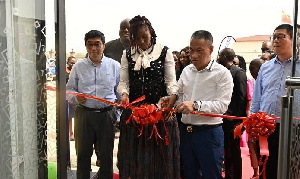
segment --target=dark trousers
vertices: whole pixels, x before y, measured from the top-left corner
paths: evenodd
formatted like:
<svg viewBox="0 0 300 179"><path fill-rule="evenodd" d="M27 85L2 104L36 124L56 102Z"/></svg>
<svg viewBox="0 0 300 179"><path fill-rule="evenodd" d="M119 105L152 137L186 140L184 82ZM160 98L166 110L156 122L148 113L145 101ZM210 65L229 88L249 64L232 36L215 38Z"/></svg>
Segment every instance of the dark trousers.
<svg viewBox="0 0 300 179"><path fill-rule="evenodd" d="M225 166L225 179L241 179L242 177L242 162L240 146L240 138L234 138L233 132L234 128L238 123L235 121L231 121L223 118L224 141L224 146Z"/></svg>
<svg viewBox="0 0 300 179"><path fill-rule="evenodd" d="M268 141L269 155L266 166L266 179L277 179L278 165L278 161L279 143L280 129L280 125L281 124L277 123L274 133L273 133L268 137ZM259 166L260 172L262 172L263 166ZM261 175L260 178L263 179L263 175ZM263 162L265 159L265 157L263 157ZM258 150L259 152L259 147Z"/></svg>
<svg viewBox="0 0 300 179"><path fill-rule="evenodd" d="M205 130L191 133L188 133L186 129L184 129L184 125L181 125L180 128L181 133L180 134L180 152L183 160L185 177L187 179L222 179L222 167L224 144L224 134L221 126L210 129Z"/></svg>
<svg viewBox="0 0 300 179"><path fill-rule="evenodd" d="M77 107L75 114L75 144L77 155L77 179L90 179L91 157L93 153L93 149L94 141L96 140L98 145L100 158L101 161L99 170L97 175L102 179L113 179L113 157L114 137L114 133L115 129L114 126L115 118L115 114L112 110L103 112L99 112L87 111L81 107Z"/></svg>

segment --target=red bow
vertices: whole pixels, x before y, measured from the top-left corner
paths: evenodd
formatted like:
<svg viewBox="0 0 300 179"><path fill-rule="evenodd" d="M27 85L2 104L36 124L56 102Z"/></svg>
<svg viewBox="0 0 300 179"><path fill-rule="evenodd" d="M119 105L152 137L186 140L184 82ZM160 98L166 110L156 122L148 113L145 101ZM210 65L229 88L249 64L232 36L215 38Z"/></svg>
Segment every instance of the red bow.
<svg viewBox="0 0 300 179"><path fill-rule="evenodd" d="M157 144L158 142L158 136L161 140L162 138L157 129L156 124L161 120L163 121L164 127L166 133L165 138L165 145L169 145L168 134L167 128L166 128L162 110L158 110L158 108L153 104L144 104L138 107L132 106L131 107L132 113L131 115L126 122L127 125L131 119L131 121L137 124L139 132L140 132L139 136L141 136L143 131L143 127L146 126L152 125L153 128L152 129L151 136L150 134L149 139L153 136L154 133Z"/></svg>
<svg viewBox="0 0 300 179"><path fill-rule="evenodd" d="M266 112L259 111L259 112L252 114L248 117L239 125L235 128L234 133L234 138L237 137L241 137L242 129L243 125L245 127L248 134L249 135L255 140L259 139L260 151L261 157L259 161L259 165L263 165L263 178L265 179L266 177L265 173L266 165L267 160L269 155L268 144L267 137L269 136L275 131L276 123L275 119L277 119L276 117L268 115ZM262 163L262 156L266 156L264 163ZM261 172L260 175L262 174Z"/></svg>

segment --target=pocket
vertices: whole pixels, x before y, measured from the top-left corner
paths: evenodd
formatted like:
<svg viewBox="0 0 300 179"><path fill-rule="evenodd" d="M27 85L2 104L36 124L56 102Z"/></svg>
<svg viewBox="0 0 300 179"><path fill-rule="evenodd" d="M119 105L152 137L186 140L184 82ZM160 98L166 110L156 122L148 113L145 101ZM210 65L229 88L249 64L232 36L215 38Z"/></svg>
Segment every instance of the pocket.
<svg viewBox="0 0 300 179"><path fill-rule="evenodd" d="M108 92L113 92L114 90L115 85L116 87L116 78L114 74L107 72L102 72L101 74L101 78L102 78L100 82L100 84L104 90Z"/></svg>

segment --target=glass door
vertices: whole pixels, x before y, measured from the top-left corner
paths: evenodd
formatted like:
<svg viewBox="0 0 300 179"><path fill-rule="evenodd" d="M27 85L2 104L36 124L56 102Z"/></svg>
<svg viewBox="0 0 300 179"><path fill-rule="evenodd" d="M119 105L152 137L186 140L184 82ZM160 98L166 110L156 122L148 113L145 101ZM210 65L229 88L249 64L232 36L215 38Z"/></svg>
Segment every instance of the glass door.
<svg viewBox="0 0 300 179"><path fill-rule="evenodd" d="M47 138L46 134L47 129L46 120L47 120L46 93L45 87L46 81L46 61L45 36L44 1L39 1L31 0L25 1L17 0L5 1L1 0L0 3L1 14L0 19L0 71L1 75L0 86L0 126L1 134L0 147L1 159L0 170L1 178L47 178Z"/></svg>
<svg viewBox="0 0 300 179"><path fill-rule="evenodd" d="M66 178L67 169L66 156L67 141L66 128L64 124L66 120L65 103L65 88L60 93L55 92L60 88L60 79L64 79L62 82L65 83L65 57L64 42L58 40L62 33L64 38L64 1L26 0L0 0L0 129L1 133L0 142L0 174L1 178L29 179L40 178ZM63 100L64 102L61 106L56 104ZM60 9L60 20L58 13Z"/></svg>

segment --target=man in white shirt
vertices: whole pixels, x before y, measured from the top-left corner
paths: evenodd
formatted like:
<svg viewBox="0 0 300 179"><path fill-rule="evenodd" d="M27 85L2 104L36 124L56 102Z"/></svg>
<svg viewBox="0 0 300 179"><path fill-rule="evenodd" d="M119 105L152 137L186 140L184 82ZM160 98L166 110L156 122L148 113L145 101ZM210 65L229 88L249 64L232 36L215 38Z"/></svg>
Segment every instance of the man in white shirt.
<svg viewBox="0 0 300 179"><path fill-rule="evenodd" d="M179 97L178 101L180 101L175 110L178 112L183 113L182 120L183 124L180 128L180 135L181 139L180 144L180 151L183 159L185 176L187 178L222 178L222 166L224 147L224 134L221 126L222 122L222 118L218 117L209 117L189 113L193 111L209 113L222 114L226 112L231 99L233 88L233 81L230 72L224 67L211 58L211 54L213 50L213 38L210 32L204 30L200 30L193 33L190 42L190 57L192 64L189 65L184 69L178 82L179 88Z"/></svg>

